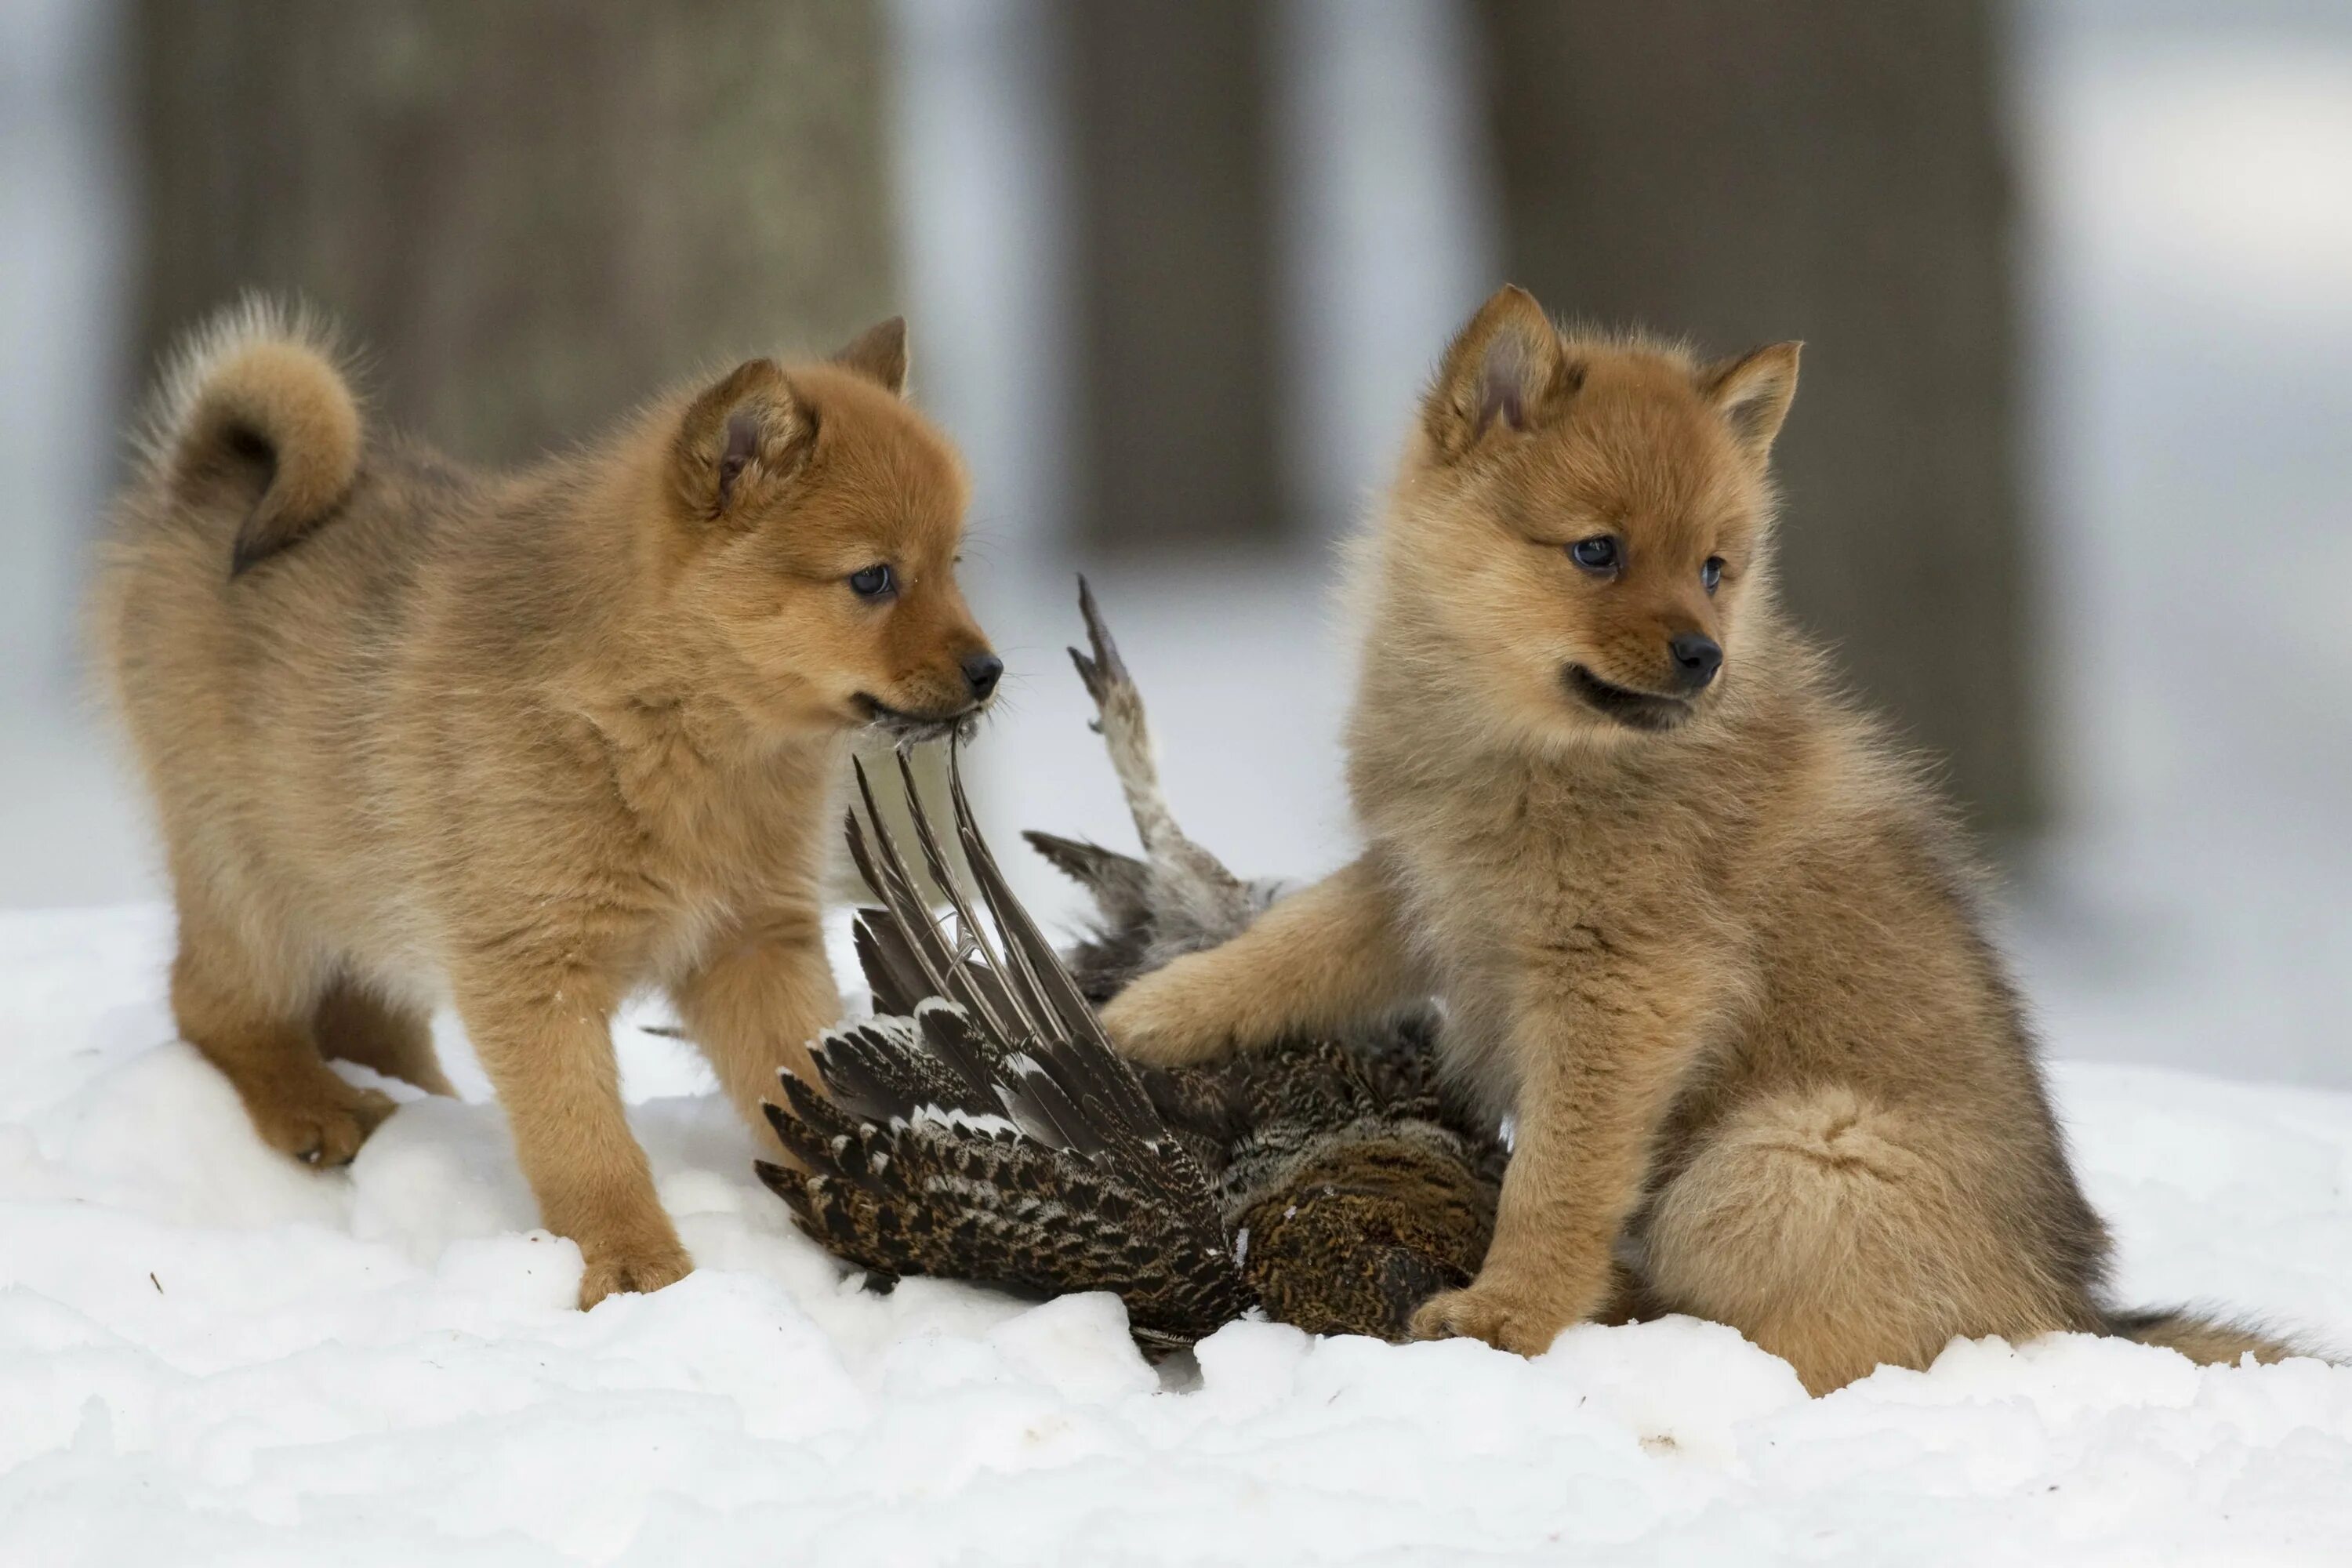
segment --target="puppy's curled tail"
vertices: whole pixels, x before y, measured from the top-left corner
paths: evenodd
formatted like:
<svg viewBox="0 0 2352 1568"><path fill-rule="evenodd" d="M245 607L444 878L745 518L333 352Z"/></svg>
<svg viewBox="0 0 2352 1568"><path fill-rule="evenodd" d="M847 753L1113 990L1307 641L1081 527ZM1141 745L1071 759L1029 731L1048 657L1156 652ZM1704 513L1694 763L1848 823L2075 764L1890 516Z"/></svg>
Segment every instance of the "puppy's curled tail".
<svg viewBox="0 0 2352 1568"><path fill-rule="evenodd" d="M189 334L173 353L162 384L146 446L150 464L173 499L183 506L229 504L246 508L227 563L232 578L297 543L329 517L348 494L360 464L362 433L359 406L327 331L311 317L258 295L246 297Z"/></svg>
<svg viewBox="0 0 2352 1568"><path fill-rule="evenodd" d="M2174 1308L2158 1308L2108 1313L2105 1327L2108 1333L2144 1344L2173 1350L2202 1365L2235 1365L2248 1353L2261 1363L2270 1363L2299 1355L2335 1359L2243 1324Z"/></svg>

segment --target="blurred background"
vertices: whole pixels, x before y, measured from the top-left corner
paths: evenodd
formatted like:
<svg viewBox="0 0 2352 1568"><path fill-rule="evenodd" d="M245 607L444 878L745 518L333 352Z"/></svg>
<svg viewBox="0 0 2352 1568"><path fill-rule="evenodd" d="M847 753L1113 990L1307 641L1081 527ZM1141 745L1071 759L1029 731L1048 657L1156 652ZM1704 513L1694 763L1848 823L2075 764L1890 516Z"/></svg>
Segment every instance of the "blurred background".
<svg viewBox="0 0 2352 1568"><path fill-rule="evenodd" d="M1336 544L1362 516L1444 339L1498 280L1526 283L1558 313L1690 333L1714 352L1804 338L1805 382L1782 444L1788 594L1869 695L1936 759L2005 875L2003 919L2058 1053L2352 1087L2351 626L2339 591L2352 554L2352 8L2318 0L1196 0L1183 7L1071 0L738 0L583 7L549 0L5 0L0 11L0 908L95 904L160 897L152 846L80 669L75 611L125 422L167 336L247 284L302 293L367 344L379 408L470 459L512 462L610 419L660 381L759 353L823 350L893 310L910 318L917 398L965 445L978 486L967 585L1013 671L975 759L992 822L1130 839L1062 646L1078 635L1071 574L1089 573L1151 705L1171 797L1191 831L1246 873L1318 874L1349 853L1337 743L1353 650L1330 603ZM1047 871L1023 865L1024 887L1051 910L1071 907Z"/></svg>

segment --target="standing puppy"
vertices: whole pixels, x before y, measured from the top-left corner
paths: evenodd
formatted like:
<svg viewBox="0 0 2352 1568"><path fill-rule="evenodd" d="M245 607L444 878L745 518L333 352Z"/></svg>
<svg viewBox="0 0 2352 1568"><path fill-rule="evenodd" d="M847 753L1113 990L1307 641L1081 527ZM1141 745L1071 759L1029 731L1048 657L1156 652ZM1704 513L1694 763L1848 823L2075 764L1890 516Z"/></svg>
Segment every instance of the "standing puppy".
<svg viewBox="0 0 2352 1568"><path fill-rule="evenodd" d="M1141 979L1105 1011L1111 1034L1136 1057L1170 1064L1341 1026L1431 994L1444 1000L1445 1058L1516 1125L1493 1247L1476 1280L1424 1306L1415 1328L1536 1353L1564 1326L1594 1316L1679 1310L1732 1323L1824 1391L1887 1363L1923 1367L1952 1336L2112 1330L2216 1360L2280 1346L2172 1314L2113 1317L2099 1300L2108 1239L2069 1171L2016 999L1974 910L1974 879L1929 793L1872 721L1851 709L1773 599L1768 454L1796 388L1798 346L1784 343L1711 364L1644 340L1563 338L1528 295L1508 288L1491 299L1448 352L1366 564L1367 635L1349 737L1350 787L1369 845L1358 862L1274 907L1242 936Z"/></svg>
<svg viewBox="0 0 2352 1568"><path fill-rule="evenodd" d="M105 659L162 819L180 926L171 994L180 1031L230 1079L266 1142L314 1163L348 1162L392 1103L344 1082L321 1058L339 1056L446 1092L426 1026L430 1006L452 999L502 1101L545 1223L582 1247L581 1303L669 1284L691 1268L625 1119L608 1022L625 994L645 984L666 986L726 1089L753 1124L779 1067L812 1071L803 1044L837 1017L838 997L820 939L819 880L845 738L871 725L910 738L946 733L976 716L1001 672L953 577L967 488L953 449L904 399L904 325L886 321L823 363L746 363L711 386L657 398L611 437L511 476L478 475L366 426L317 332L249 304L195 336L163 388L142 471L120 502L96 605Z"/></svg>

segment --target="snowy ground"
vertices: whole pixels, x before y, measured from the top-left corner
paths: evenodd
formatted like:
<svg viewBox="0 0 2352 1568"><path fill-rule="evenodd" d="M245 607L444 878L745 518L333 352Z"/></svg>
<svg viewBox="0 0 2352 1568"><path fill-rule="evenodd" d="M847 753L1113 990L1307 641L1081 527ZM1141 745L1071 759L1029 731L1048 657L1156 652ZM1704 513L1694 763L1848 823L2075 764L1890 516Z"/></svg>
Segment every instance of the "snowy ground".
<svg viewBox="0 0 2352 1568"><path fill-rule="evenodd" d="M172 1035L160 991L168 920L146 909L0 918L0 1563L922 1563L1347 1562L2342 1563L2352 1537L2352 1373L2311 1362L2214 1372L2116 1341L1956 1344L1927 1374L1890 1372L1809 1402L1787 1368L1721 1328L1688 1321L1573 1331L1533 1363L1463 1342L1398 1348L1240 1323L1158 1372L1131 1350L1108 1297L1028 1306L963 1287L910 1280L887 1300L860 1292L750 1177L751 1142L681 1047L624 1030L635 1122L700 1271L667 1292L572 1311L576 1250L536 1230L497 1110L478 1098L404 1105L346 1173L312 1173L260 1149L226 1084ZM2352 1343L2352 1096L2225 1084L2153 1069L2074 1066L2059 1083L2092 1191L2116 1226L2131 1298L2222 1297Z"/></svg>

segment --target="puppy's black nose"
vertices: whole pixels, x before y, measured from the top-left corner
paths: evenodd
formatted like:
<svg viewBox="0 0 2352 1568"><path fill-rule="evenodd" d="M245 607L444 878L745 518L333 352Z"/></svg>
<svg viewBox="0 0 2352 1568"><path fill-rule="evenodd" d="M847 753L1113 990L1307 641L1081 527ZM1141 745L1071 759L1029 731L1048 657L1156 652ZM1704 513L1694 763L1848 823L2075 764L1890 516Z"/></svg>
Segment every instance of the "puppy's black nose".
<svg viewBox="0 0 2352 1568"><path fill-rule="evenodd" d="M961 662L961 670L975 700L984 700L991 694L1003 669L1003 660L992 653L983 652L965 657Z"/></svg>
<svg viewBox="0 0 2352 1568"><path fill-rule="evenodd" d="M1694 691L1704 689L1712 681L1723 663L1722 650L1717 642L1700 632L1681 632L1668 639L1677 678L1685 689Z"/></svg>

